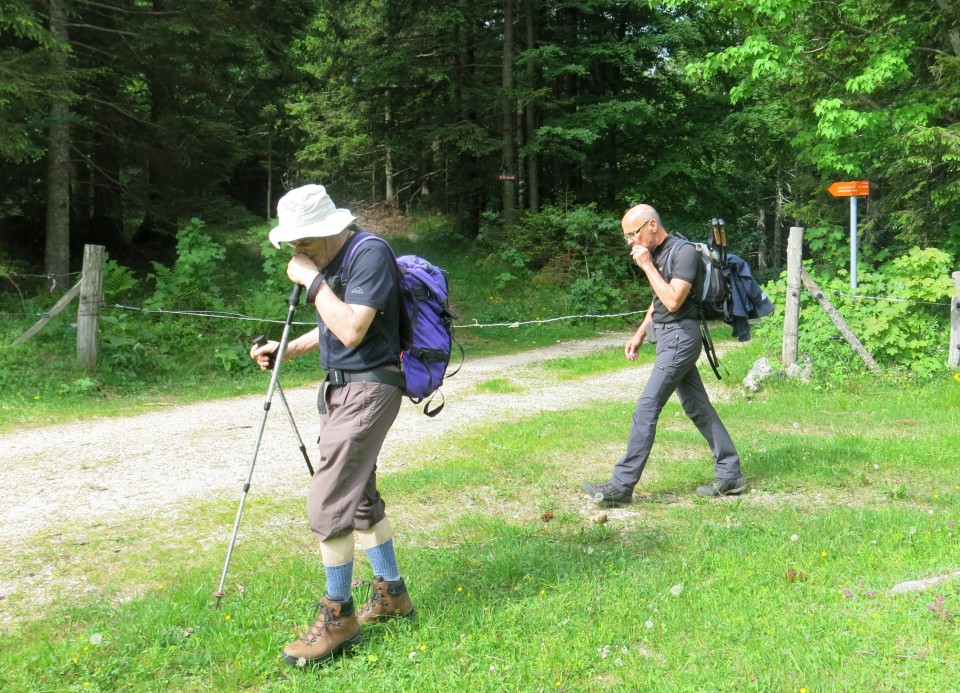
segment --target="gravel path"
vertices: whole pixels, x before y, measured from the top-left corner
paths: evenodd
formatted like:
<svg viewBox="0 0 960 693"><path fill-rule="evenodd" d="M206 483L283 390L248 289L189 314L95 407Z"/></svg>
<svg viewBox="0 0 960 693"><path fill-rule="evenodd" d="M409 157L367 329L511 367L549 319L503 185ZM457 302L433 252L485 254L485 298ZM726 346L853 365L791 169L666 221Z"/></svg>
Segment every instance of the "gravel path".
<svg viewBox="0 0 960 693"><path fill-rule="evenodd" d="M56 566L34 566L24 573L22 559L42 543L84 542L84 537L104 527L155 517L171 522L192 500L226 500L235 508L249 472L269 379L264 377L264 394L181 406L169 406L144 414L57 425L0 435L0 487L5 489L9 502L0 506L0 628L11 619L1 606L7 594L28 593L38 609L48 600L46 575L56 573ZM578 356L601 351L621 351L627 333L565 343L518 354L466 360L460 372L443 384L446 407L437 418L428 418L413 404L405 401L381 454L380 473L394 472L422 453L443 454L434 443L444 433L459 434L487 423L515 420L549 410L556 411L584 406L592 402L634 401L647 377L650 366L625 363L623 369L585 379L555 380L538 364L549 359ZM275 393L256 461L250 496L303 496L308 473L280 397ZM318 421L315 386L283 390L311 460L317 463L316 440ZM520 392L492 394L477 390L478 382L506 379ZM58 589L88 590L82 577Z"/></svg>
<svg viewBox="0 0 960 693"><path fill-rule="evenodd" d="M64 424L0 435L0 486L14 502L0 505L0 554L13 555L25 541L106 521L170 514L179 503L193 498L238 500L249 471L269 380L264 377L264 394L181 406L173 406L140 415ZM385 474L403 465L405 456L425 441L490 420L515 419L541 411L579 407L588 401L636 398L646 370L633 364L620 371L589 379L562 382L545 380L537 361L623 347L626 333L589 340L564 343L521 354L466 360L460 372L444 383L445 411L431 420L406 400L381 456L381 469ZM279 396L275 394L256 461L251 494L302 493L307 471ZM312 461L316 462L317 416L314 386L284 390L290 410ZM523 392L500 395L479 393L476 383L502 377L523 388Z"/></svg>

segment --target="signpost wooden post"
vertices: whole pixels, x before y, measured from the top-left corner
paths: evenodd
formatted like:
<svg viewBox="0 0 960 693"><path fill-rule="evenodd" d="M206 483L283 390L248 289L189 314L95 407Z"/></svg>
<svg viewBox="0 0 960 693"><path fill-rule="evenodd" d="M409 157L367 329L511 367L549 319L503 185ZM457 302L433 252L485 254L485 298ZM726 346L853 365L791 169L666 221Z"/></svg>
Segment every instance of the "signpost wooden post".
<svg viewBox="0 0 960 693"><path fill-rule="evenodd" d="M862 196L869 196L870 181L848 181L844 182L834 182L827 189L830 194L835 197L850 197L850 240L851 244L850 257L850 285L852 289L857 288L857 197Z"/></svg>

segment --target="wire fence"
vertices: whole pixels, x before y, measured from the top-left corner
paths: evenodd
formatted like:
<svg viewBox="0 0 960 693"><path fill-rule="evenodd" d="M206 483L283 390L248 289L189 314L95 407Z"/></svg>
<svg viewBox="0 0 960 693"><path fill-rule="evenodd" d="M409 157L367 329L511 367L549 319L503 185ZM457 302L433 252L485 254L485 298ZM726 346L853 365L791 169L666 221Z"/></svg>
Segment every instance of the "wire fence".
<svg viewBox="0 0 960 693"><path fill-rule="evenodd" d="M224 311L176 310L151 309L121 304L110 304L102 303L100 307L120 309L141 313L167 314L219 319L230 319L263 323L284 324L286 320L263 318ZM606 319L627 317L647 313L646 309L642 310L610 314L578 314L545 318L537 318L507 322L483 323L477 322L454 325L454 329L505 327L512 328L529 325L536 325L578 319ZM294 321L290 324L299 326L316 325L315 321L306 322Z"/></svg>
<svg viewBox="0 0 960 693"><path fill-rule="evenodd" d="M284 320L260 317L229 311L215 311L195 309L179 310L148 308L126 304L101 302L101 308L115 309L143 314L176 315L209 319L223 319L273 324L284 324ZM503 327L512 328L531 325L539 325L572 320L589 319L609 319L622 318L645 314L647 309L632 311L604 314L587 313L558 316L546 318L520 318L510 321L484 323L476 321L454 325L454 329L491 328ZM919 305L950 307L950 303L910 299L851 294L835 290L831 294L851 299L909 303ZM49 312L0 312L0 316L15 318L41 318L50 316ZM301 326L315 325L315 321L295 321L290 324ZM45 275L20 275L27 276L45 277Z"/></svg>

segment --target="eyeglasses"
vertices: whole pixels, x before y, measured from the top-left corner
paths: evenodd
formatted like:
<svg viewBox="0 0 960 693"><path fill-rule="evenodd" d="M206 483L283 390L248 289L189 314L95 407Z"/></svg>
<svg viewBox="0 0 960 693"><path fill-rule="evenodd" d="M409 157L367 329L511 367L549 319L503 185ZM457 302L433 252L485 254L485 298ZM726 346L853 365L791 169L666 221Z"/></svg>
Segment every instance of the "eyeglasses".
<svg viewBox="0 0 960 693"><path fill-rule="evenodd" d="M641 232L653 219L649 219L633 232L629 232L624 234L624 239L628 244L634 241L638 237Z"/></svg>

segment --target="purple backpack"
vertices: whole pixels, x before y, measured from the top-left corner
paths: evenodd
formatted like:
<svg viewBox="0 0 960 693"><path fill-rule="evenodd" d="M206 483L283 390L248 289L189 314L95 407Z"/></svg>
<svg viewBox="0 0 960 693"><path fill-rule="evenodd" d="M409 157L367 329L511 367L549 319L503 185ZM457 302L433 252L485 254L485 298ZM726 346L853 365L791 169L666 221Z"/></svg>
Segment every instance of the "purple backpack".
<svg viewBox="0 0 960 693"><path fill-rule="evenodd" d="M424 400L423 413L431 417L436 416L443 408L445 403L441 393L441 403L433 409L429 408L434 395L447 377L459 372L459 366L451 373L447 373L453 342L453 321L457 316L448 308L448 284L443 270L417 255L406 255L395 258L400 298L403 309L400 315L400 361L406 380L404 394L418 404ZM380 240L390 247L384 239L370 233L363 233L352 245L341 266L348 266L353 254L362 243L370 239ZM463 350L459 345L462 360Z"/></svg>

